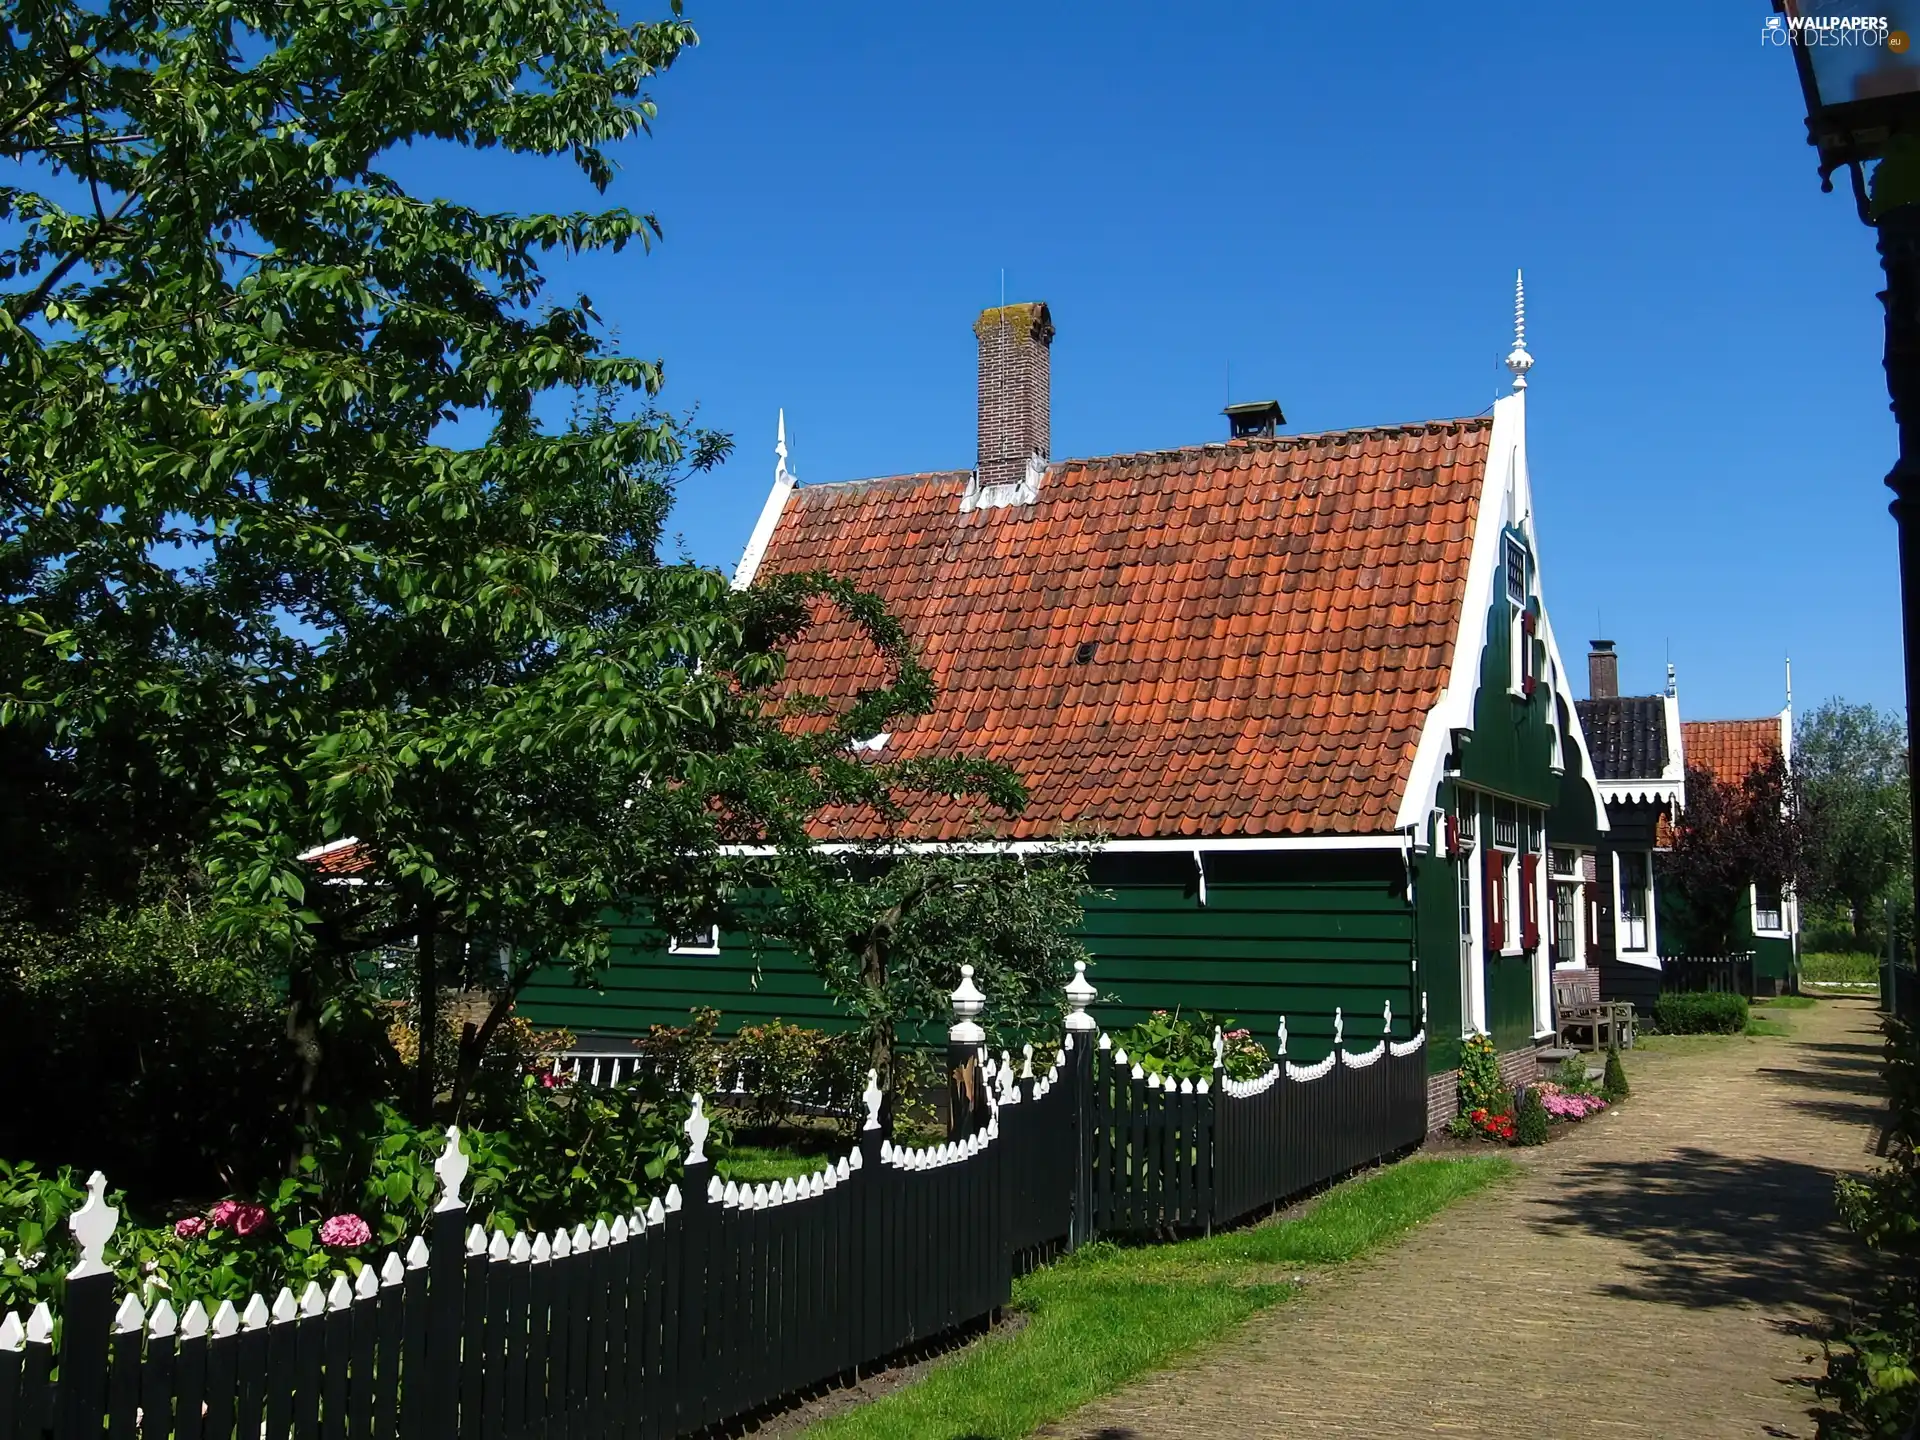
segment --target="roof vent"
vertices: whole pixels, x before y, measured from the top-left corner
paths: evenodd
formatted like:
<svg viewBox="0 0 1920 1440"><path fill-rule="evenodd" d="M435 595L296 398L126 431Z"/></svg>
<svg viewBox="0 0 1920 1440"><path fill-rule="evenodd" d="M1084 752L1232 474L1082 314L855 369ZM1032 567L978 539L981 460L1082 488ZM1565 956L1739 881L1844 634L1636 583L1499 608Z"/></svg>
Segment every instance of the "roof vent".
<svg viewBox="0 0 1920 1440"><path fill-rule="evenodd" d="M1279 427L1286 422L1279 401L1268 400L1227 405L1223 412L1230 421L1230 439L1238 439L1259 437L1272 438L1277 435Z"/></svg>
<svg viewBox="0 0 1920 1440"><path fill-rule="evenodd" d="M1097 641L1084 641L1076 648L1075 663L1083 665L1092 663L1097 658Z"/></svg>

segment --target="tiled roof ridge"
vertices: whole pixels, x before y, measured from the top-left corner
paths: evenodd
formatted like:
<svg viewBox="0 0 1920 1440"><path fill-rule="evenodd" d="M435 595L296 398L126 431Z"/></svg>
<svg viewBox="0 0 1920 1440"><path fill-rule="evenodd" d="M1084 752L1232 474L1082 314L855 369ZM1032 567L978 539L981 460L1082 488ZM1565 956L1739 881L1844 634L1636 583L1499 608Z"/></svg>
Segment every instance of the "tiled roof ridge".
<svg viewBox="0 0 1920 1440"><path fill-rule="evenodd" d="M1778 723L1779 717L1778 712L1756 716L1697 719L1689 718L1684 723L1688 725L1749 725L1762 724L1773 725Z"/></svg>
<svg viewBox="0 0 1920 1440"><path fill-rule="evenodd" d="M1049 460L1048 473L1095 467L1116 467L1164 462L1209 454L1284 450L1309 446L1332 446L1375 437L1386 438L1491 428L1491 414L1352 427L1345 429L1205 442L1168 448ZM910 485L924 482L968 479L974 472L969 468L945 468L822 482L803 482L796 487L801 491L888 485Z"/></svg>

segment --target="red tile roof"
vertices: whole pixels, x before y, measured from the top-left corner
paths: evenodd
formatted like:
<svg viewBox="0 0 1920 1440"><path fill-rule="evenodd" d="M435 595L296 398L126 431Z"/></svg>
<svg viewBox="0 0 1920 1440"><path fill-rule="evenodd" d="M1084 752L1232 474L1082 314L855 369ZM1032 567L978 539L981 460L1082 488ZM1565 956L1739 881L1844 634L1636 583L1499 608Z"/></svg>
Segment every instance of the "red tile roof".
<svg viewBox="0 0 1920 1440"><path fill-rule="evenodd" d="M966 471L800 488L779 517L759 574L824 569L881 595L911 634L938 688L934 713L902 721L887 754L966 753L1007 763L1026 779L1029 809L987 827L1007 839L1092 832L1116 838L1378 833L1392 829L1423 722L1448 676L1489 449L1490 419L1472 418L1052 464L1033 504L961 512ZM880 678L874 658L847 622L827 617L795 646L789 674L805 690L845 695ZM920 806L917 839L973 838L984 824L965 803ZM838 815L824 818L821 832L845 839L879 834L876 816ZM1098 649L1086 664L1076 654L1089 641Z"/></svg>
<svg viewBox="0 0 1920 1440"><path fill-rule="evenodd" d="M1749 720L1689 721L1682 724L1684 754L1687 765L1705 767L1724 783L1739 785L1753 767L1764 765L1780 751L1781 730L1779 717L1775 716Z"/></svg>
<svg viewBox="0 0 1920 1440"><path fill-rule="evenodd" d="M349 838L306 851L297 857L320 875L330 878L350 877L364 874L375 868L376 858L370 847L357 839Z"/></svg>

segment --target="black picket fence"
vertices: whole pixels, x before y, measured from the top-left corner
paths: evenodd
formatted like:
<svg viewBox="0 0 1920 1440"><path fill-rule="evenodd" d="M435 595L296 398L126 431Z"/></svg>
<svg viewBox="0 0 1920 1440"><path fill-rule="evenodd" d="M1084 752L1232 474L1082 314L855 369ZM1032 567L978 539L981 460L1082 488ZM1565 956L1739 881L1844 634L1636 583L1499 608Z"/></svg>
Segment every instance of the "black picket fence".
<svg viewBox="0 0 1920 1440"><path fill-rule="evenodd" d="M1354 1054L1340 1043L1316 1066L1281 1061L1260 1079L1165 1082L1146 1074L1092 1027L1084 978L1076 976L1068 1033L1046 1064L981 1063L985 1125L940 1147L896 1148L878 1128L879 1088L869 1085L867 1126L846 1158L805 1180L747 1187L719 1181L704 1153L707 1123L696 1096L683 1181L643 1211L549 1235L509 1237L471 1224L460 1193L467 1167L455 1129L438 1166L444 1193L426 1235L348 1278L236 1307L115 1299L117 1280L103 1262L115 1221L96 1174L89 1203L71 1222L85 1257L68 1279L57 1348L48 1309L0 1318L0 1440L644 1440L697 1433L989 1319L1008 1301L1016 1274L1097 1234L1171 1235L1231 1224L1418 1141L1425 1130L1424 1034L1389 1040Z"/></svg>
<svg viewBox="0 0 1920 1440"><path fill-rule="evenodd" d="M1662 991L1688 993L1706 992L1739 994L1750 998L1754 996L1754 956L1751 951L1722 955L1662 956L1660 964L1660 987Z"/></svg>

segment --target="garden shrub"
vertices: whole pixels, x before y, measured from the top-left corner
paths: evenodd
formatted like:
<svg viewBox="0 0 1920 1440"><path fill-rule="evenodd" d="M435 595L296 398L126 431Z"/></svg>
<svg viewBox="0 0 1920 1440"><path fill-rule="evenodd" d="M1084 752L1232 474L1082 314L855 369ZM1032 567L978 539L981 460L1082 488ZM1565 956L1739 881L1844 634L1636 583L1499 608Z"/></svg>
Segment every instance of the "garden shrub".
<svg viewBox="0 0 1920 1440"><path fill-rule="evenodd" d="M1575 1056L1563 1060L1557 1068L1553 1081L1560 1091L1573 1095L1595 1095L1597 1091L1594 1083L1588 1074L1586 1061L1583 1057Z"/></svg>
<svg viewBox="0 0 1920 1440"><path fill-rule="evenodd" d="M0 921L0 1086L33 1102L0 1105L0 1155L29 1159L46 1168L101 1169L114 1184L155 1200L183 1194L218 1195L234 1185L251 1186L284 1169L292 1150L290 1113L295 1066L280 998L269 978L226 959L201 924L180 909L158 905L135 911L96 915L65 934Z"/></svg>
<svg viewBox="0 0 1920 1440"><path fill-rule="evenodd" d="M1499 1071L1497 1051L1490 1036L1478 1033L1462 1040L1458 1087L1460 1107L1463 1112L1481 1108L1497 1112L1509 1107L1499 1103L1506 1093Z"/></svg>
<svg viewBox="0 0 1920 1440"><path fill-rule="evenodd" d="M1630 1087L1618 1045L1609 1046L1600 1095L1611 1104L1630 1097Z"/></svg>
<svg viewBox="0 0 1920 1440"><path fill-rule="evenodd" d="M1530 1086L1523 1091L1515 1116L1513 1131L1513 1143L1523 1146L1534 1146L1544 1143L1548 1135L1549 1117L1538 1087Z"/></svg>
<svg viewBox="0 0 1920 1440"><path fill-rule="evenodd" d="M1891 1105L1886 1129L1887 1163L1864 1178L1842 1177L1836 1181L1836 1204L1843 1221L1878 1255L1881 1287L1868 1318L1827 1348L1827 1373L1815 1382L1816 1393L1833 1407L1820 1417L1820 1436L1908 1436L1920 1404L1920 1171L1920 1040L1912 1023L1890 1015L1886 1019L1886 1079Z"/></svg>
<svg viewBox="0 0 1920 1440"><path fill-rule="evenodd" d="M1213 1043L1216 1029L1223 1035L1225 1074L1236 1080L1251 1080L1269 1071L1274 1061L1248 1028L1238 1026L1234 1017L1217 1017L1205 1011L1176 1011L1155 1010L1147 1019L1112 1036L1115 1050L1125 1050L1131 1062L1139 1064L1145 1072L1170 1079L1199 1081L1212 1078L1214 1057Z"/></svg>
<svg viewBox="0 0 1920 1440"><path fill-rule="evenodd" d="M1750 1017L1748 1000L1741 995L1724 993L1663 993L1656 1000L1653 1019L1659 1031L1668 1034L1740 1034L1745 1031Z"/></svg>

